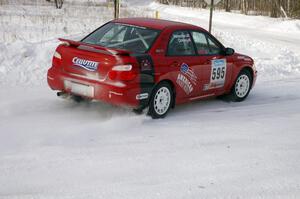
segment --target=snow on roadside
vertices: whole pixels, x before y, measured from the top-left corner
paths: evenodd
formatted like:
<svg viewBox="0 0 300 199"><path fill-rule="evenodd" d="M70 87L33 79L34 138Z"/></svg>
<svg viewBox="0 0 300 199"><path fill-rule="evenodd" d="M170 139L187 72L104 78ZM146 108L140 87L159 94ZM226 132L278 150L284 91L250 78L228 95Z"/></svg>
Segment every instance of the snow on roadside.
<svg viewBox="0 0 300 199"><path fill-rule="evenodd" d="M214 12L213 25L213 34L226 46L234 48L237 52L245 54L254 58L257 69L259 73L259 77L258 81L265 81L286 79L295 78L300 78L300 20L294 20L282 21L282 19L277 19L261 16L248 16L240 14L223 12L218 10ZM200 26L206 28L208 27L208 23L209 11L204 9L197 9L172 6L168 6L156 3L149 4L149 8L160 11L161 17L165 19L180 21ZM278 33L283 30L286 31L284 35Z"/></svg>
<svg viewBox="0 0 300 199"><path fill-rule="evenodd" d="M51 65L52 56L56 47L59 43L57 38L62 37L72 38L76 37L78 39L92 31L104 23L112 19L112 8L105 6L83 5L79 4L73 5L69 5L60 10L54 8L54 5L49 5L43 1L29 1L24 5L16 2L12 2L0 6L0 23L1 27L0 32L0 85L40 85L46 83L46 74L47 70ZM121 16L125 17L130 16L149 16L151 13L129 8L122 8ZM77 3L82 3L81 1L72 0ZM95 1L89 3L95 3Z"/></svg>
<svg viewBox="0 0 300 199"><path fill-rule="evenodd" d="M222 10L215 10L213 16L213 21L218 23L217 26L221 24L225 24L226 26L233 27L248 28L250 27L254 29L267 30L269 29L273 31L280 32L284 31L289 33L294 32L300 33L300 20L292 19L272 18L264 16L259 16L247 15L231 12L225 12ZM209 15L209 11L210 10L206 9L183 7L168 5L161 4L154 2L148 4L148 7L153 10L157 10L163 13L171 15L175 15L179 17L181 16L183 21L187 18L202 19L206 21L205 24L206 26L208 21Z"/></svg>
<svg viewBox="0 0 300 199"><path fill-rule="evenodd" d="M0 43L0 51L5 53L1 53L0 58L0 81L1 85L39 85L45 83L46 79L46 74L47 70L51 63L53 53L55 49L59 42L57 41L51 41L39 43L33 43L18 41L8 45L4 45Z"/></svg>
<svg viewBox="0 0 300 199"><path fill-rule="evenodd" d="M265 31L256 32L250 29L245 33L246 26L239 27L228 25L216 20L215 33L225 44L254 57L260 73L259 78L265 80L285 78L284 81L269 81L255 87L245 102L237 103L229 103L219 100L204 100L177 107L169 113L168 117L162 120L153 120L144 115L136 115L128 110L112 106L99 102L84 103L80 104L55 97L54 93L44 85L33 88L31 86L45 83L45 77L57 40L50 38L60 36L52 33L41 41L35 42L17 40L9 44L0 43L0 99L0 199L7 199L53 199L102 198L117 199L121 198L140 199L224 198L265 199L298 199L300 195L299 120L300 114L300 88L298 80L285 80L295 76L291 74L299 69L298 47L289 42L290 32L287 39L282 36L270 35ZM163 18L185 21L203 26L206 20L193 15L189 17L176 16L176 12L187 12L181 7L167 13L160 13ZM10 90L9 84L18 85ZM206 11L196 9L195 14L202 12ZM143 11L141 6L137 14ZM215 13L226 16L227 13ZM250 22L253 17L246 17Z"/></svg>
<svg viewBox="0 0 300 199"><path fill-rule="evenodd" d="M74 5L62 10L57 10L51 6L13 5L2 5L0 8L0 23L3 28L0 31L0 49L2 53L0 55L0 83L4 85L37 85L44 84L46 72L51 63L51 59L55 48L58 43L56 38L72 35L84 35L91 31L111 18L111 12L105 7L92 7L84 8L87 6ZM259 16L247 16L239 14L227 13L220 11L216 11L214 15L214 35L223 42L226 46L233 47L236 51L249 55L254 58L259 74L259 80L267 81L300 77L300 48L297 44L300 40L297 36L300 32L299 28L299 20L282 21L282 20ZM161 18L186 22L201 26L205 28L207 25L208 11L203 9L194 9L163 5L146 1L141 4L137 4L134 0L130 0L125 2L132 7L122 9L123 16L153 16L154 10L159 10ZM284 35L277 33L284 29L285 33ZM83 17L77 17L85 15L83 13L89 13ZM14 9L17 7L21 9Z"/></svg>
<svg viewBox="0 0 300 199"><path fill-rule="evenodd" d="M233 33L227 32L222 32L217 30L215 34L222 42L224 45L232 47L238 52L251 56L255 61L256 68L259 72L259 80L268 81L275 80L279 80L291 78L300 78L300 53L296 52L292 50L287 47L280 47L276 44L263 41L257 38L250 39L242 35L237 35Z"/></svg>
<svg viewBox="0 0 300 199"><path fill-rule="evenodd" d="M277 23L274 23L270 25L265 28L267 30L273 31L288 32L286 33L294 32L299 34L300 30L300 20L286 20L282 21L277 21Z"/></svg>

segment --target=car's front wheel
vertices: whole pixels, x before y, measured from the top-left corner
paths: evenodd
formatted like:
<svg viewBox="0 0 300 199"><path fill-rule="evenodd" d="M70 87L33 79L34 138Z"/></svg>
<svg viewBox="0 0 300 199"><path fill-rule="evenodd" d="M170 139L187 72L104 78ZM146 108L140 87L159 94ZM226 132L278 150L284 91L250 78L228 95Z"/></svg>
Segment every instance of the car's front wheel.
<svg viewBox="0 0 300 199"><path fill-rule="evenodd" d="M156 86L151 97L150 103L149 106L149 110L148 114L154 119L160 118L164 118L167 114L170 109L174 99L173 92L173 91L169 83L165 82L163 82Z"/></svg>
<svg viewBox="0 0 300 199"><path fill-rule="evenodd" d="M249 71L247 70L242 70L239 74L232 89L231 93L233 101L235 101L239 102L244 100L248 95L250 91L252 83L252 77Z"/></svg>

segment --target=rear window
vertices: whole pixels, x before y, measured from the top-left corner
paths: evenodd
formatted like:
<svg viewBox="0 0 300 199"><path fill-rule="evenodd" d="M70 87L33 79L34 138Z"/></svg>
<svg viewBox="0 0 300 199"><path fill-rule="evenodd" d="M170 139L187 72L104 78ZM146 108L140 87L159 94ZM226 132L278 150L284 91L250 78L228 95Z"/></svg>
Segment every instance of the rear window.
<svg viewBox="0 0 300 199"><path fill-rule="evenodd" d="M98 45L110 48L122 49L137 53L144 53L150 49L155 39L158 35L160 31L147 28L124 24L116 23L109 23L101 27L91 34L82 40L82 42L92 44Z"/></svg>

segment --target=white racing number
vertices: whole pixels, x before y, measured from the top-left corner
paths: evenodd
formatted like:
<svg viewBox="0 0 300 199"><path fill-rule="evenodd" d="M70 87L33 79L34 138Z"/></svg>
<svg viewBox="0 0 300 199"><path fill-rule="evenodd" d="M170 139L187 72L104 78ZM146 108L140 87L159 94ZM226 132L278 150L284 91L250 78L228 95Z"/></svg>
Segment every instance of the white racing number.
<svg viewBox="0 0 300 199"><path fill-rule="evenodd" d="M216 60L212 60L211 78L210 81L210 89L215 88L223 87L225 82L226 72L226 59L214 59Z"/></svg>

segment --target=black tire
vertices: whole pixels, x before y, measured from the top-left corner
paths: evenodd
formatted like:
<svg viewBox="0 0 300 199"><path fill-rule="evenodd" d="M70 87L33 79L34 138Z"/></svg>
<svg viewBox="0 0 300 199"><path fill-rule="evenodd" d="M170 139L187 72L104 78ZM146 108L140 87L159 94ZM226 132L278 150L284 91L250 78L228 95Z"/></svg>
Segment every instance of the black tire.
<svg viewBox="0 0 300 199"><path fill-rule="evenodd" d="M174 98L174 96L172 88L170 84L166 82L161 82L155 87L152 93L149 105L149 109L148 114L149 115L154 119L163 118L166 116L173 104Z"/></svg>
<svg viewBox="0 0 300 199"><path fill-rule="evenodd" d="M63 4L63 0L55 0L56 7L57 9L61 9Z"/></svg>
<svg viewBox="0 0 300 199"><path fill-rule="evenodd" d="M250 90L251 90L252 82L253 79L251 73L247 70L242 70L237 77L233 86L231 90L231 97L232 101L240 102L246 99L249 94Z"/></svg>

